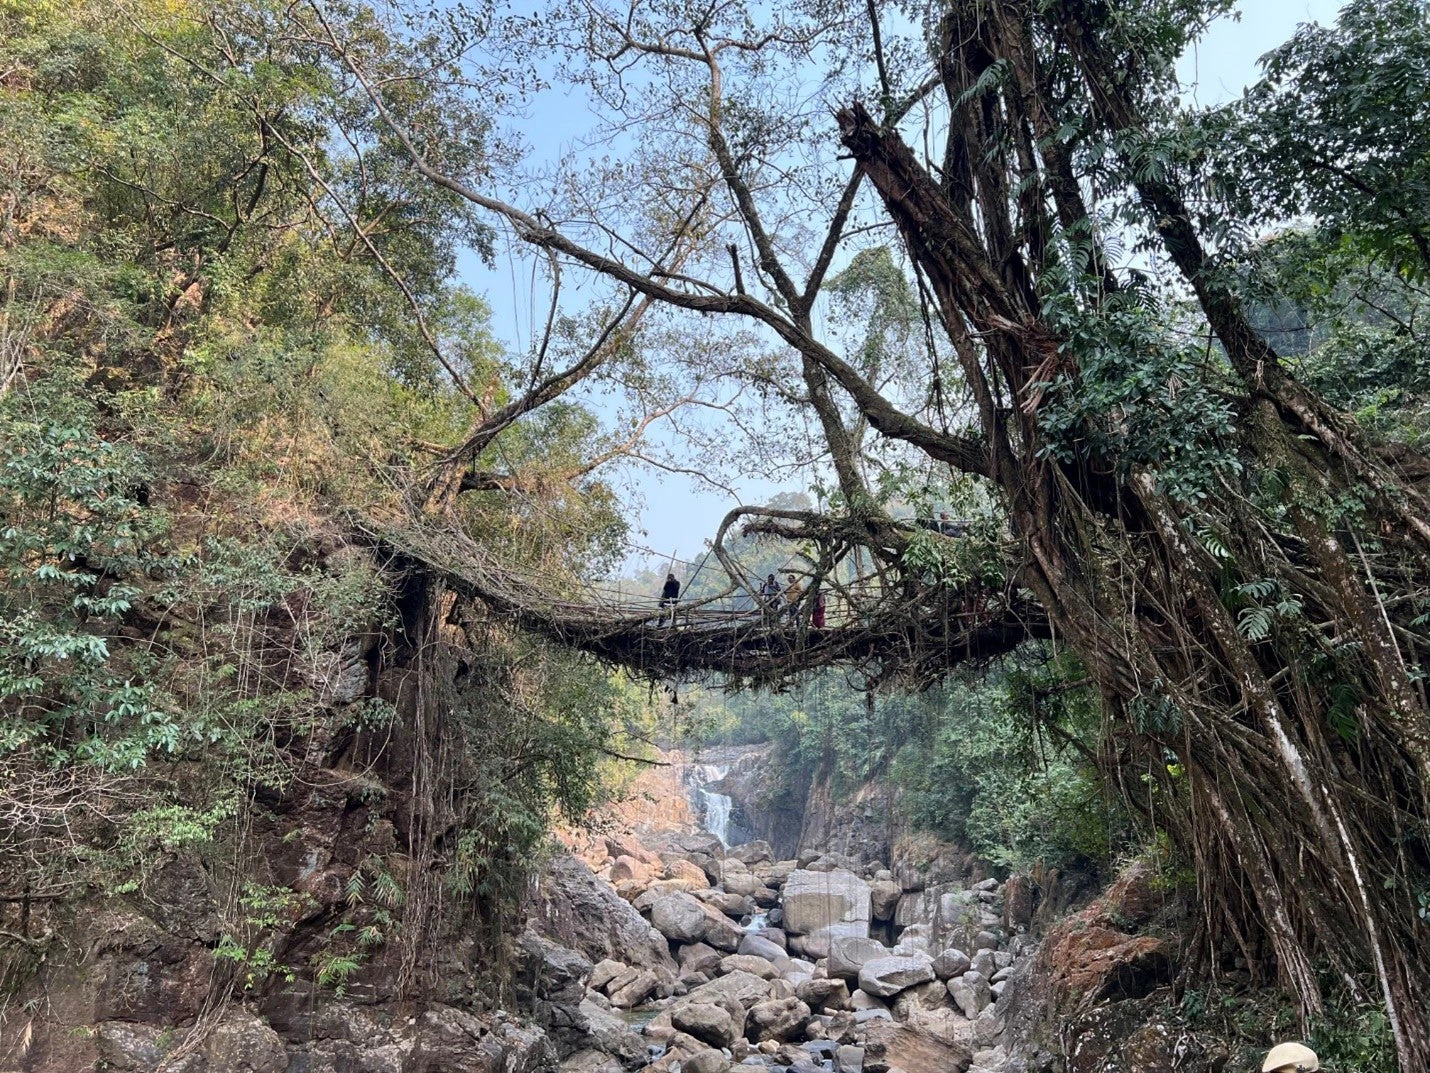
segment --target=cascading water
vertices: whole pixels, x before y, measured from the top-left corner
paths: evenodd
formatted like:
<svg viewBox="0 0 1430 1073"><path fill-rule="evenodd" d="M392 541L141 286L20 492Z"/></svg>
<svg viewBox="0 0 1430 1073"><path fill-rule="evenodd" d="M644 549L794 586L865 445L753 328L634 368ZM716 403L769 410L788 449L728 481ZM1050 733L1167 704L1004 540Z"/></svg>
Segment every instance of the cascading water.
<svg viewBox="0 0 1430 1073"><path fill-rule="evenodd" d="M704 828L721 840L722 844L729 845L731 815L733 805L731 796L706 789L708 785L717 783L729 773L729 765L693 765L687 777L694 794L694 801L701 815Z"/></svg>

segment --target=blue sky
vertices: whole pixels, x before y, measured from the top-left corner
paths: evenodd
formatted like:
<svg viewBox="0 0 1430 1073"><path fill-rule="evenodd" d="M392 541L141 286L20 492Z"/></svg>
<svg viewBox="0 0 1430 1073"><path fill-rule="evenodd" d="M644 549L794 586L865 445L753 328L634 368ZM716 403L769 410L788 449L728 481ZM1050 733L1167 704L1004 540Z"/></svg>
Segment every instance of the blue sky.
<svg viewBox="0 0 1430 1073"><path fill-rule="evenodd" d="M1183 59L1180 70L1194 100L1205 106L1234 98L1258 74L1257 59L1289 36L1301 22L1332 22L1343 0L1242 0L1239 20L1225 19L1214 25L1198 46ZM627 480L634 501L632 542L689 560L698 556L735 499L715 491L693 478L651 471L629 474ZM493 310L493 327L498 337L513 349L522 350L531 342L533 320L539 331L546 295L539 279L533 277L532 261L517 253L500 252L495 267L490 269L471 258L462 264L466 285L486 296ZM535 166L586 153L579 140L596 122L584 98L554 89L536 98L520 127ZM734 485L740 501L760 503L787 486L749 478ZM633 552L630 567L642 566L643 556ZM576 272L567 272L566 286L578 283Z"/></svg>

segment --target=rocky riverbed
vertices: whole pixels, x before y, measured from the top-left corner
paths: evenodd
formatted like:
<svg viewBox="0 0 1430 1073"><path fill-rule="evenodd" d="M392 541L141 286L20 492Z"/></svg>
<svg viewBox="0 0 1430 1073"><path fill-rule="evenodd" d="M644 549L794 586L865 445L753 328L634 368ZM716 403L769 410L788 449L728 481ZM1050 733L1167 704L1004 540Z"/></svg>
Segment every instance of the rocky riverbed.
<svg viewBox="0 0 1430 1073"><path fill-rule="evenodd" d="M594 962L548 942L531 982L567 1052L559 1064L568 1073L608 1073L645 1068L663 1073L723 1073L732 1066L793 1069L802 1073L933 1073L1007 1069L1006 1010L1038 946L1028 934L1031 903L1023 881L946 882L926 887L924 876L905 868L903 883L886 863L833 854L776 860L765 841L727 848L713 835L666 833L641 840L612 839L598 876L620 897L603 908L608 923L624 917L625 944L600 944ZM640 1031L630 1027L631 1011L639 1011ZM589 949L591 936L569 935ZM552 1004L557 997L569 1007L560 1013Z"/></svg>

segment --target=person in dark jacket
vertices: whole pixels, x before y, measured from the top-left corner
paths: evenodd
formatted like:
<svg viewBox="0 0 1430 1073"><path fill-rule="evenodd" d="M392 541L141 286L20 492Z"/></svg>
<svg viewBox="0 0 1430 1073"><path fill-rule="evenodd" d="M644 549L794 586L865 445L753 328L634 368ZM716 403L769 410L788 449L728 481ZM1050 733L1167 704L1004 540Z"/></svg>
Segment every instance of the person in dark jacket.
<svg viewBox="0 0 1430 1073"><path fill-rule="evenodd" d="M660 607L672 606L677 602L680 591L680 583L672 572L668 573L661 592Z"/></svg>

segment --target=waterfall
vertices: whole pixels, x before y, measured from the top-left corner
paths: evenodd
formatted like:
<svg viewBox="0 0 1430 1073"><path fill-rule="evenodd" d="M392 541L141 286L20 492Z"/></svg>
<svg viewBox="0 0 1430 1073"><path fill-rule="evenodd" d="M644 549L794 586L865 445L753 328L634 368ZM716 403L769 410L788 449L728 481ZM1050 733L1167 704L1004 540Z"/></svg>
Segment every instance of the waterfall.
<svg viewBox="0 0 1430 1073"><path fill-rule="evenodd" d="M706 785L720 782L728 773L730 765L695 765L690 768L687 778L694 792L694 800L702 817L702 823L705 829L719 838L724 845L729 845L732 800L731 796L707 790Z"/></svg>

